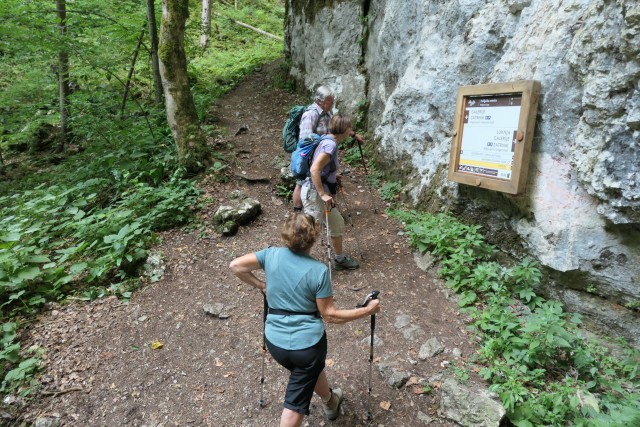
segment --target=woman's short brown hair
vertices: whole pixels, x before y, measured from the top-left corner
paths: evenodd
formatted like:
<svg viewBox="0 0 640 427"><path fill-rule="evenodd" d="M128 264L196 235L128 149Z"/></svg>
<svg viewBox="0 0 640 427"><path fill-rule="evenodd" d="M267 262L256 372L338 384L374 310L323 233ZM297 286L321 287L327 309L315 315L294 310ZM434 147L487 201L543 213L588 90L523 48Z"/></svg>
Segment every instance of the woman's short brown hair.
<svg viewBox="0 0 640 427"><path fill-rule="evenodd" d="M338 113L333 116L330 121L329 126L329 132L334 135L338 135L342 134L352 127L350 118L348 116L342 115Z"/></svg>
<svg viewBox="0 0 640 427"><path fill-rule="evenodd" d="M293 252L303 252L311 248L315 242L317 234L314 217L310 215L302 213L293 213L284 223L281 228L281 237L286 246Z"/></svg>

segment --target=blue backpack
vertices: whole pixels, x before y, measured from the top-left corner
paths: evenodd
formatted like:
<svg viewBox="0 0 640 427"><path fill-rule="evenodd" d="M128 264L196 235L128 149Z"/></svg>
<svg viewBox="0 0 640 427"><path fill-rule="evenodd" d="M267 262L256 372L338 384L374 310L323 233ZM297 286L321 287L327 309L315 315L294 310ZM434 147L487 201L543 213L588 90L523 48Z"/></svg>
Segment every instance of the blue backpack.
<svg viewBox="0 0 640 427"><path fill-rule="evenodd" d="M311 135L297 143L297 147L291 155L291 159L290 170L296 179L304 179L310 175L310 168L315 150L320 142L328 136L320 136L314 133L311 134Z"/></svg>

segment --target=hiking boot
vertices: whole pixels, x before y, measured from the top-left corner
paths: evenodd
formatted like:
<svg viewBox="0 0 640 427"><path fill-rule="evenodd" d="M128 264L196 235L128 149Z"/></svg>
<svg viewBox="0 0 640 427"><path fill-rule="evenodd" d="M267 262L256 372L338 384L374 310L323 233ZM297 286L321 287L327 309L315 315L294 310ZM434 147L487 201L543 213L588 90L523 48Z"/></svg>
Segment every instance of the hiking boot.
<svg viewBox="0 0 640 427"><path fill-rule="evenodd" d="M343 260L339 262L334 257L334 266L335 270L354 270L360 267L358 261L347 256L345 256Z"/></svg>
<svg viewBox="0 0 640 427"><path fill-rule="evenodd" d="M339 414L340 407L343 400L343 391L339 388L334 389L330 389L331 395L329 402L331 403L331 400L334 396L336 399L331 408L328 404L323 404L324 413L326 418L331 421L332 421L338 418Z"/></svg>

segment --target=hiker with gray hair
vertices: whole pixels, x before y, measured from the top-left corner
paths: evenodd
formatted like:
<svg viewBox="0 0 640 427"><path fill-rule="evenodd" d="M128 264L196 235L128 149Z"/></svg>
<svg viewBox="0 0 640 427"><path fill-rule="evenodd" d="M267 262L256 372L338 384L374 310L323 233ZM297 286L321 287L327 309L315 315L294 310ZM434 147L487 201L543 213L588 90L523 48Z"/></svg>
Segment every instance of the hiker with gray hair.
<svg viewBox="0 0 640 427"><path fill-rule="evenodd" d="M308 106L301 118L300 123L300 131L298 140L302 140L314 133L319 135L323 135L327 133L328 125L332 115L332 111L335 100L335 94L333 90L324 85L317 88L314 98L314 103ZM305 180L298 180L295 187L292 198L295 212L301 212L303 208L301 196L301 187Z"/></svg>
<svg viewBox="0 0 640 427"><path fill-rule="evenodd" d="M314 98L314 103L308 106L301 118L300 122L299 141L308 137L313 133L320 136L325 135L328 131L329 123L333 115L332 111L335 103L335 92L327 86L322 85L317 88ZM295 187L292 198L295 212L300 212L304 209L301 197L301 190L304 180L298 180ZM352 131L349 136L359 139L360 144L364 142L364 138Z"/></svg>

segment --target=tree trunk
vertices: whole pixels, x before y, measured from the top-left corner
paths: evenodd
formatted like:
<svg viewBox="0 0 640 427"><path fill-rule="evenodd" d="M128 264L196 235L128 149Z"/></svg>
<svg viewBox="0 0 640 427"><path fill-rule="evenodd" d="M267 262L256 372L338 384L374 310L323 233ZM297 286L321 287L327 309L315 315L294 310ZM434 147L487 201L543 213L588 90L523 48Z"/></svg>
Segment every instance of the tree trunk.
<svg viewBox="0 0 640 427"><path fill-rule="evenodd" d="M206 143L206 139L199 124L199 120L191 92L188 78L186 58L184 47L184 35L185 23L188 17L188 0L162 0L162 19L159 48L159 62L164 91L167 119L177 146L179 161L188 171L193 173L201 171L210 163L210 152Z"/></svg>
<svg viewBox="0 0 640 427"><path fill-rule="evenodd" d="M69 86L69 58L65 43L65 38L67 33L66 16L66 0L56 0L56 9L59 20L57 28L60 34L61 44L58 56L58 71L59 101L61 128L61 136L59 149L62 150L67 142L68 130L68 122L69 116L68 99L70 91Z"/></svg>
<svg viewBox="0 0 640 427"><path fill-rule="evenodd" d="M155 95L155 102L158 104L162 104L162 100L163 90L159 68L158 51L158 36L155 11L155 0L147 0L147 16L150 42L152 65L154 85Z"/></svg>
<svg viewBox="0 0 640 427"><path fill-rule="evenodd" d="M202 24L202 32L200 40L201 49L205 50L208 46L211 29L211 0L202 0L202 14L201 18Z"/></svg>

